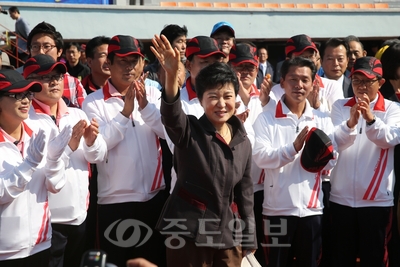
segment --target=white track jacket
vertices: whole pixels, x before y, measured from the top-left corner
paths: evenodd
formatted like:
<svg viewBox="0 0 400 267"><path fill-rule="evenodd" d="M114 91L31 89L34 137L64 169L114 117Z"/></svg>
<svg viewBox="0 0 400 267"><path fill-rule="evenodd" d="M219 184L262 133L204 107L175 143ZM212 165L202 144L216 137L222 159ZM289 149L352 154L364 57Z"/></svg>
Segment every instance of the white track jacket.
<svg viewBox="0 0 400 267"><path fill-rule="evenodd" d="M48 193L58 193L65 183L65 179L64 172L65 168L64 161L61 159L55 162L46 161L47 147L46 145L43 159L36 169L24 167L23 161L26 156L30 141L40 127L28 121L23 123L24 127L24 133L22 137L23 145L22 154L19 149L0 132L0 267L1 261L13 259L25 258L49 248L51 244L51 229ZM50 134L46 132L47 142L54 133Z"/></svg>
<svg viewBox="0 0 400 267"><path fill-rule="evenodd" d="M275 108L265 109L259 116L253 125L255 137L255 144L253 150L253 158L257 165L265 171L263 214L271 216L295 216L302 217L322 214L323 205L322 201L323 195L321 187L322 181L321 174L334 166L336 160L331 160L322 172L316 173L311 173L306 171L301 167L300 158L302 151L296 152L293 143L300 132L305 126L311 127L316 127L324 131L331 139L336 151L336 146L333 137L333 126L329 115L313 108L306 101L306 108L302 116L299 118L289 110L282 100L284 95L281 100L277 102Z"/></svg>
<svg viewBox="0 0 400 267"><path fill-rule="evenodd" d="M378 92L378 97L369 104L376 119L375 123L368 127L365 121L361 116L354 130L349 129L346 123L350 116L350 108L357 103L354 97L337 101L334 105L331 115L332 121L336 128L335 133L335 139L338 145L339 158L338 162L331 175L331 190L330 201L343 205L351 207L386 207L393 206L394 173L393 164L400 164L393 161L394 146L400 143L400 109L397 103L384 99L382 95Z"/></svg>
<svg viewBox="0 0 400 267"><path fill-rule="evenodd" d="M130 118L124 117L121 113L124 103L120 96L115 95L116 90L109 81L103 88L89 95L83 103L83 108L89 119L95 118L99 123L100 132L107 143L107 154L103 162L97 163L98 171L98 204L108 204L130 202L144 202L154 197L158 191L165 187L162 168L162 153L158 137L165 138L164 130L159 109L161 93L157 88L145 86L148 103L144 109L140 110L136 99L133 112Z"/></svg>
<svg viewBox="0 0 400 267"><path fill-rule="evenodd" d="M89 196L88 185L89 187L89 174L88 163L97 163L106 155L106 145L100 133L96 139L95 143L91 147L87 147L82 136L79 146L74 152L67 146L62 156L66 163L66 168L65 173L66 179L66 183L62 190L57 194L49 193L49 205L51 213L51 222L60 224L79 225L86 219ZM51 117L37 104L37 100L33 100L29 115L29 120L39 127L45 130L46 132L51 131L58 133L62 131L67 125L75 126L81 120L85 120L90 124L85 113L81 110L77 108L71 108L66 106L62 98L59 102L59 110L67 111L57 119L58 123L58 127Z"/></svg>

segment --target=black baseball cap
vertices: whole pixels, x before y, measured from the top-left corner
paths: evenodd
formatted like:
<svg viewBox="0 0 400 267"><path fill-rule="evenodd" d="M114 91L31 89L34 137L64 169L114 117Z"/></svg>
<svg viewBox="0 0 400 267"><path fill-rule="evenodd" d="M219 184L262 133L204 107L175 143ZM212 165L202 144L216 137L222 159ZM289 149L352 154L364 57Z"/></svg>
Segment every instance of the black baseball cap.
<svg viewBox="0 0 400 267"><path fill-rule="evenodd" d="M300 161L301 165L305 170L309 172L316 173L320 171L327 165L330 160L334 158L333 150L334 150L331 139L321 130L317 128L313 127L309 131L306 139L304 148L301 155Z"/></svg>
<svg viewBox="0 0 400 267"><path fill-rule="evenodd" d="M370 79L374 79L378 76L382 77L383 75L382 65L380 60L374 57L368 56L364 57L363 57L356 59L351 72L350 77L355 73L361 73L363 74Z"/></svg>
<svg viewBox="0 0 400 267"><path fill-rule="evenodd" d="M26 91L39 92L42 90L42 86L40 83L32 81L28 81L24 79L24 78L18 71L10 69L3 69L5 70L0 70L0 96L1 94L10 93L21 93Z"/></svg>
<svg viewBox="0 0 400 267"><path fill-rule="evenodd" d="M109 43L108 48L108 54L110 55L114 54L120 57L122 57L130 55L138 55L144 58L144 56L141 50L139 43L139 41L135 38L131 36L121 35L117 35L113 37L112 37Z"/></svg>
<svg viewBox="0 0 400 267"><path fill-rule="evenodd" d="M192 55L195 55L201 58L205 58L214 55L218 55L222 57L226 57L226 55L219 49L218 44L216 40L210 37L206 36L198 36L189 40L187 44L186 53L185 55L189 60Z"/></svg>
<svg viewBox="0 0 400 267"><path fill-rule="evenodd" d="M318 52L317 48L313 42L312 41L310 37L304 34L302 34L294 36L287 40L285 48L285 52L286 56L293 54L297 56L303 53L308 49L312 49L316 52Z"/></svg>
<svg viewBox="0 0 400 267"><path fill-rule="evenodd" d="M46 54L40 54L35 56L28 59L25 63L23 69L23 76L26 78L30 76L32 74L44 75L49 73L55 69L57 69L60 73L64 74L68 71L64 63L60 62L56 62L52 57Z"/></svg>
<svg viewBox="0 0 400 267"><path fill-rule="evenodd" d="M257 49L254 47L248 44L244 43L240 43L233 46L230 51L229 58L229 62L234 66L236 66L245 63L250 63L256 66L258 66L258 62Z"/></svg>

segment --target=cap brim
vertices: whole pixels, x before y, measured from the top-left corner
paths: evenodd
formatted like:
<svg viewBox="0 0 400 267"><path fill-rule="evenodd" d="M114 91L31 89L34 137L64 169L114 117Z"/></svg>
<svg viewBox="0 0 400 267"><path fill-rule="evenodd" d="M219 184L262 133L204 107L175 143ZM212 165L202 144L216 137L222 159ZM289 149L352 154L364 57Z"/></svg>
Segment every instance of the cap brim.
<svg viewBox="0 0 400 267"><path fill-rule="evenodd" d="M40 92L42 89L42 85L38 82L24 80L17 82L12 85L2 92L11 93L19 93L27 91L38 92Z"/></svg>
<svg viewBox="0 0 400 267"><path fill-rule="evenodd" d="M306 50L311 49L315 51L316 52L318 52L317 48L313 46L308 46L304 48L300 51L293 51L292 54L296 56L299 56L305 52Z"/></svg>
<svg viewBox="0 0 400 267"><path fill-rule="evenodd" d="M206 52L196 53L198 54L194 53L193 55L195 55L199 57L200 58L205 58L215 55L220 55L220 56L225 58L227 56L221 51L214 51L210 52Z"/></svg>
<svg viewBox="0 0 400 267"><path fill-rule="evenodd" d="M118 50L110 52L120 57L123 57L131 55L138 55L144 58L144 54L143 56L140 52L136 51L132 51L131 49L121 49L123 50Z"/></svg>
<svg viewBox="0 0 400 267"><path fill-rule="evenodd" d="M66 65L61 62L54 62L56 63L51 63L42 65L39 69L33 72L31 72L39 75L43 75L47 74L51 72L55 69L57 69L60 73L65 74L67 71Z"/></svg>
<svg viewBox="0 0 400 267"><path fill-rule="evenodd" d="M356 73L360 73L366 76L367 78L372 79L376 78L377 74L373 73L372 73L369 71L363 69L360 69L356 70L352 72L351 73L349 77L353 77L351 76Z"/></svg>
<svg viewBox="0 0 400 267"><path fill-rule="evenodd" d="M224 26L221 26L213 31L210 35L211 38L214 34L215 34L222 31L227 31L231 33L233 35L231 36L235 38L235 32L231 27L227 25L222 25Z"/></svg>
<svg viewBox="0 0 400 267"><path fill-rule="evenodd" d="M246 58L236 58L233 60L229 62L234 66L236 66L246 63L250 63L257 67L258 67L258 61L254 60L256 59L250 58L252 59Z"/></svg>

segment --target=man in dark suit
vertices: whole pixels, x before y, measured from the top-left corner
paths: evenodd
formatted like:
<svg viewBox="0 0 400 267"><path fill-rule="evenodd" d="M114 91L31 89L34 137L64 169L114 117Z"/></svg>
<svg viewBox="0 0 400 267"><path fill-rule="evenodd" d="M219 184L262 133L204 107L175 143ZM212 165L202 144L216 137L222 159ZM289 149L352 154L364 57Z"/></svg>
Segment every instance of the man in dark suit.
<svg viewBox="0 0 400 267"><path fill-rule="evenodd" d="M273 78L274 74L274 71L272 65L267 61L268 57L268 52L267 48L263 47L262 47L258 49L259 65L256 81L257 88L260 88L265 76L270 73L270 77Z"/></svg>

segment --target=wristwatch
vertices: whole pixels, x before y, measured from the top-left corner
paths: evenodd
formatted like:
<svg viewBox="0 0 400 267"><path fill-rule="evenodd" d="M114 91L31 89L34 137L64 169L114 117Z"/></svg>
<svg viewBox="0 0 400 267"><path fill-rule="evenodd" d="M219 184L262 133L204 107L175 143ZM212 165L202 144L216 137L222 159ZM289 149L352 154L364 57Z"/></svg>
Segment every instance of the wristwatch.
<svg viewBox="0 0 400 267"><path fill-rule="evenodd" d="M374 120L369 121L371 122L366 122L366 125L369 126L373 125L375 123L376 119L375 115L373 119Z"/></svg>

